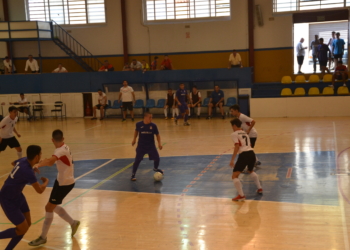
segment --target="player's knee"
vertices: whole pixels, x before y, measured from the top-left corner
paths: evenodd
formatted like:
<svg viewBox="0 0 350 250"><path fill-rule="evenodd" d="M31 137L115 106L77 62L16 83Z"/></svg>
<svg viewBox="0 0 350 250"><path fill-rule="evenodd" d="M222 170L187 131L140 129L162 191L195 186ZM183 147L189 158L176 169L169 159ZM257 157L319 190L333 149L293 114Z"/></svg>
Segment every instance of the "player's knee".
<svg viewBox="0 0 350 250"><path fill-rule="evenodd" d="M22 148L20 147L18 147L16 148L17 152L22 152Z"/></svg>
<svg viewBox="0 0 350 250"><path fill-rule="evenodd" d="M45 211L48 212L53 212L53 211L57 205L53 204L49 202L45 207Z"/></svg>

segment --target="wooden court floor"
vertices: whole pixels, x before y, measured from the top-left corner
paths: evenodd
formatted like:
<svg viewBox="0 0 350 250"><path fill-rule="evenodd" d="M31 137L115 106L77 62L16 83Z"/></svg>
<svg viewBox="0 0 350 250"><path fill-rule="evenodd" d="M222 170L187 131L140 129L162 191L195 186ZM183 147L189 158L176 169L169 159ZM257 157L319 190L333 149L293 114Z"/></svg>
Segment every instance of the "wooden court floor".
<svg viewBox="0 0 350 250"><path fill-rule="evenodd" d="M350 154L350 118L259 118L256 125L259 134L255 152L264 156L287 153L314 152L331 152L333 159L325 163L329 168L338 187L331 198L335 202L320 201L313 205L297 191L292 195L300 197L300 202L283 202L260 199L251 199L241 203L234 203L228 198L198 195L172 194L108 190L104 190L97 186L103 179L94 180L94 172L86 173L86 178L90 175L93 188L75 188L66 199L65 209L76 219L81 220L81 226L75 237L71 239L69 227L56 215L48 235L47 245L35 249L72 249L76 250L137 249L183 250L188 249L300 249L349 250L350 210L349 158ZM129 120L123 123L118 119L106 119L102 122L83 119L54 120L48 118L32 122L20 121L16 128L22 136L19 140L24 149L31 144L41 145L44 157L50 157L54 150L51 140L51 132L58 128L64 131L66 144L70 146L75 162L100 159L125 159L134 157L134 149L131 144L135 124ZM230 136L232 132L228 119L190 120L191 127L175 126L172 120L156 118L153 122L158 125L164 147L160 153L161 157L179 156L179 165L182 156L222 157L230 153L233 145ZM33 224L16 249L33 249L26 244L41 234L43 212L52 188L48 188L43 195L36 194L31 186L27 186L24 192L30 205ZM8 149L1 153L0 178L1 186L12 168L10 164L16 157L16 151ZM310 191L319 194L327 192L327 183L315 190L311 187L320 181L317 175L310 174L308 178L299 179L298 174L292 175L300 185L310 187ZM278 179L277 174L268 171L270 166L263 163L258 174L267 179ZM1 210L0 215L0 230L12 227ZM202 187L209 190L215 189L215 185L203 183ZM226 165L225 180L229 178L231 171ZM0 240L0 248L4 248L9 240ZM231 192L233 198L236 194L233 185L226 192ZM131 172L130 166L115 173ZM205 174L215 176L215 172L209 169ZM316 170L318 166L317 159L312 159ZM279 189L273 190L263 189L271 194ZM142 179L142 172L138 177ZM187 186L180 187L185 190Z"/></svg>

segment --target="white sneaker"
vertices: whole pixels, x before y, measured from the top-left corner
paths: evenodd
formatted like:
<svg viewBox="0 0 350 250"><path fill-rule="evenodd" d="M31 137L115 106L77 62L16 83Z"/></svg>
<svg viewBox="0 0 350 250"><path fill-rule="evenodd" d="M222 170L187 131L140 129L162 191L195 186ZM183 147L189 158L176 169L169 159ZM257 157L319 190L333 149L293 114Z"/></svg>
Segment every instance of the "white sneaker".
<svg viewBox="0 0 350 250"><path fill-rule="evenodd" d="M37 239L32 241L27 244L30 246L38 246L46 243L47 241L47 239L43 239L40 235L38 239L37 237Z"/></svg>
<svg viewBox="0 0 350 250"><path fill-rule="evenodd" d="M72 237L75 235L80 225L80 221L74 220L73 224L71 225L72 233Z"/></svg>

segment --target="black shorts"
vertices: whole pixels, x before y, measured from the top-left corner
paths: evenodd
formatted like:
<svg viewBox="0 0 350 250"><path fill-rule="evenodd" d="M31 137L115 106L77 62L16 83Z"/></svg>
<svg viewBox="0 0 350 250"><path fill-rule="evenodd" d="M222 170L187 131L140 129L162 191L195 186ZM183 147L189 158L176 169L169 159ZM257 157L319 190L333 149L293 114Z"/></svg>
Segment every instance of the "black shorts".
<svg viewBox="0 0 350 250"><path fill-rule="evenodd" d="M334 54L334 58L337 59L342 59L343 55L344 54Z"/></svg>
<svg viewBox="0 0 350 250"><path fill-rule="evenodd" d="M101 109L99 108L104 107L105 110L108 106L107 104L105 105L97 104L96 107L97 109Z"/></svg>
<svg viewBox="0 0 350 250"><path fill-rule="evenodd" d="M28 110L28 107L20 106L22 107L18 107L19 112L23 113L25 110Z"/></svg>
<svg viewBox="0 0 350 250"><path fill-rule="evenodd" d="M213 108L215 108L217 104L217 102L212 102ZM222 103L222 106L224 106L224 102L222 101L218 103Z"/></svg>
<svg viewBox="0 0 350 250"><path fill-rule="evenodd" d="M24 195L22 193L18 198L12 199L0 198L0 203L3 210L6 216L14 225L18 225L22 223L25 219L25 218L24 214L31 211L30 210L28 204Z"/></svg>
<svg viewBox="0 0 350 250"><path fill-rule="evenodd" d="M329 61L319 61L320 66L322 67L326 67L328 62Z"/></svg>
<svg viewBox="0 0 350 250"><path fill-rule="evenodd" d="M133 109L133 102L122 102L122 107L123 111L128 111L126 110L132 111Z"/></svg>
<svg viewBox="0 0 350 250"><path fill-rule="evenodd" d="M232 65L231 63L231 68L241 67L241 65L237 64L239 65Z"/></svg>
<svg viewBox="0 0 350 250"><path fill-rule="evenodd" d="M15 138L17 137L13 137L9 138L3 138L0 144L0 152L5 150L8 145L11 149L12 148L20 147L20 145L17 139Z"/></svg>
<svg viewBox="0 0 350 250"><path fill-rule="evenodd" d="M304 60L304 56L297 56L297 59L298 65L302 65Z"/></svg>
<svg viewBox="0 0 350 250"><path fill-rule="evenodd" d="M33 73L39 73L41 71L37 70L39 71L30 71Z"/></svg>
<svg viewBox="0 0 350 250"><path fill-rule="evenodd" d="M70 185L62 186L60 186L56 178L49 200L50 203L58 205L62 204L63 199L67 196L74 187L75 185L75 183L74 183Z"/></svg>
<svg viewBox="0 0 350 250"><path fill-rule="evenodd" d="M243 172L247 165L248 167L248 171L253 171L256 161L256 157L254 151L250 150L252 151L241 152L243 153L239 154L238 159L233 170L233 172Z"/></svg>
<svg viewBox="0 0 350 250"><path fill-rule="evenodd" d="M252 148L254 148L257 138L256 137L254 138L250 138L250 144Z"/></svg>
<svg viewBox="0 0 350 250"><path fill-rule="evenodd" d="M343 80L343 75L341 74L337 75L334 77L338 80ZM346 72L345 74L345 80L349 79L348 78L348 74Z"/></svg>

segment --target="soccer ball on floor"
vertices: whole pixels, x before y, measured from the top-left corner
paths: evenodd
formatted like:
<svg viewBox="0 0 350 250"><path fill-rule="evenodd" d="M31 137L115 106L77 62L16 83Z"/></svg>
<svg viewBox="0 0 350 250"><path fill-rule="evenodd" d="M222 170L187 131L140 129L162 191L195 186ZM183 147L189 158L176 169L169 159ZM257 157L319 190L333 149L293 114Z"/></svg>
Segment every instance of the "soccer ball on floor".
<svg viewBox="0 0 350 250"><path fill-rule="evenodd" d="M154 175L154 180L156 181L160 181L164 179L162 178L164 178L162 173L158 172L155 172Z"/></svg>

